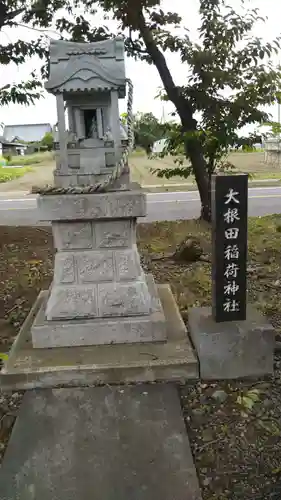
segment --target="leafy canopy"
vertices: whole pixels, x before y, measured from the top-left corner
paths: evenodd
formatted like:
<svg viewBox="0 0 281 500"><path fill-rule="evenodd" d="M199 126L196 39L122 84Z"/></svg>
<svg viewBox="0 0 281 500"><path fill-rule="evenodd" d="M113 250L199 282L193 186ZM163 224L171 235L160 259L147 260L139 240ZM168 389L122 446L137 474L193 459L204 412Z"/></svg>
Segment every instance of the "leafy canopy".
<svg viewBox="0 0 281 500"><path fill-rule="evenodd" d="M246 144L255 140L254 136L243 137L243 128L271 121L264 107L275 103L280 87L280 68L273 64L272 57L279 52L280 38L269 43L253 35L253 29L257 22L262 22L258 10L246 8L242 0L240 10L236 11L223 0L198 0L201 21L199 42L193 42L187 28L183 29L181 17L176 13L163 11L159 0L0 0L0 30L7 26L20 26L23 22L36 29L55 29L59 37L81 41L91 41L103 39L112 35L106 26L107 18L113 18L117 23L116 33L124 37L126 50L129 55L155 65L163 84L163 98L173 102L178 121L168 126L166 132L169 139L167 150L176 156L182 152L190 161L190 167L178 163L172 171L161 170L160 174L165 176L178 175L187 176L193 171L198 187L205 219L210 218L209 178L214 169L225 166L224 158L229 148L241 143ZM38 53L43 60L47 55L46 36L39 36L32 43L18 42L0 48L0 64L8 64L11 60L20 65L25 58ZM0 105L10 101L28 103L39 97L40 78L33 74L29 82L0 89ZM189 75L184 86L177 86L168 67L165 56L167 52L177 52ZM104 12L105 27L95 23L95 14L98 8ZM46 64L42 69L42 76L46 75Z"/></svg>
<svg viewBox="0 0 281 500"><path fill-rule="evenodd" d="M46 132L41 141L42 146L45 146L50 152L54 147L54 140L53 133L51 132Z"/></svg>
<svg viewBox="0 0 281 500"><path fill-rule="evenodd" d="M0 65L4 74L4 66L13 63L19 66L36 55L42 62L42 66L39 71L32 71L28 81L11 83L0 88L0 105L6 105L12 102L27 105L33 103L42 96L42 81L47 78L48 68L48 49L50 38L62 38L80 41L91 41L108 37L111 33L105 28L91 26L84 16L79 14L84 3L78 0L0 0L0 33L2 33L0 48ZM29 41L21 40L11 41L9 34L9 28L30 28L35 36ZM95 10L91 8L89 12L94 14Z"/></svg>
<svg viewBox="0 0 281 500"><path fill-rule="evenodd" d="M164 129L163 125L159 121L153 114L154 113L148 112L150 113L139 113L134 117L134 121L133 125L135 137L135 145L141 147L145 149L147 153L150 153L152 149L154 143L159 140L163 137Z"/></svg>
<svg viewBox="0 0 281 500"><path fill-rule="evenodd" d="M181 91L192 107L193 114L198 113L200 117L195 131L183 133L181 124L174 124L169 131L169 140L165 153L169 152L177 156L187 151L182 144L193 140L195 135L202 147L209 177L216 168L232 167L224 160L230 148L249 145L260 141L260 135L253 133L243 134L243 130L246 126L263 124L269 120L269 115L263 108L276 103L280 86L280 68L275 66L270 58L280 50L280 37L270 43L252 35L252 30L258 20L264 22L256 9L238 13L220 0L201 0L200 14L201 18L200 35L200 43L194 43L187 34L178 44L182 62L190 68L190 75L186 84L182 87ZM158 171L161 176L181 175L187 177L192 171L192 166L183 168L181 159L175 169ZM162 99L166 100L168 96L162 93Z"/></svg>

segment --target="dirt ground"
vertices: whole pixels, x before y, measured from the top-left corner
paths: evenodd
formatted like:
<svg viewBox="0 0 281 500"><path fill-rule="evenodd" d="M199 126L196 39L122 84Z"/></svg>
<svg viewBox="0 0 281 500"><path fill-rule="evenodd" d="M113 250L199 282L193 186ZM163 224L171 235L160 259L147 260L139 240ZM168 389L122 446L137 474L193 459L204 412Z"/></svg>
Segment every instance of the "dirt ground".
<svg viewBox="0 0 281 500"><path fill-rule="evenodd" d="M132 180L140 183L144 186L151 185L157 185L161 187L163 184L172 186L177 184L186 185L194 184L194 180L192 176L186 179L177 176L170 179L162 179L151 173L151 169L163 168L169 168L173 167L173 158L169 157L162 159L149 159L144 155L135 155L133 154L130 159L131 175ZM53 171L55 166L54 162L48 162L37 165L32 165L33 171L25 174L22 178L0 184L0 193L20 191L30 191L33 185L41 187L47 184L51 185L53 182ZM229 159L235 166L239 172L256 173L255 178L270 178L277 179L281 178L281 168L277 166L271 166L264 163L264 152L257 153L235 153L230 155Z"/></svg>
<svg viewBox="0 0 281 500"><path fill-rule="evenodd" d="M274 376L252 382L237 382L189 383L179 388L182 400L183 411L202 490L203 500L280 500L281 496L281 356L276 352ZM171 284L183 317L186 322L188 308L194 305L211 305L210 256L211 249L209 226L195 221L179 221L138 225L138 242L143 265L146 270L152 272L158 282ZM47 288L51 281L53 266L53 244L50 230L40 228L0 227L0 274L1 278L0 297L0 351L7 352L38 293L42 288ZM281 253L280 248L281 216L249 219L249 244L248 279L249 301L255 304L269 319L275 327L279 340L281 329ZM4 453L22 396L21 391L9 395L2 392L0 396L0 455ZM193 262L177 262L171 257L178 244L186 235L198 238L204 252L204 260Z"/></svg>
<svg viewBox="0 0 281 500"><path fill-rule="evenodd" d="M172 168L174 165L172 157L166 157L162 159L149 159L145 156L133 155L130 160L132 179L144 185L151 185L162 184L171 185L180 183L183 184L189 184L194 182L193 175L186 179L176 176L170 179L156 177L156 174L152 174L151 169ZM269 178L274 179L281 179L281 166L268 164L264 162L264 152L246 153L240 152L238 153L231 153L228 158L228 159L240 173L246 173L255 174L252 179L265 179Z"/></svg>

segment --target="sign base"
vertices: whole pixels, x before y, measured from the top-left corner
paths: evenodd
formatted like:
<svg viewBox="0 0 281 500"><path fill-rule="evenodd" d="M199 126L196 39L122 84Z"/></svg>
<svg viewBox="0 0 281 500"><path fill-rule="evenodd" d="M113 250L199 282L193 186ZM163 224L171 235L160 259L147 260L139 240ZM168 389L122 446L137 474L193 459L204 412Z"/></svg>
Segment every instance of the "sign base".
<svg viewBox="0 0 281 500"><path fill-rule="evenodd" d="M190 335L199 359L200 378L205 380L234 379L245 377L256 377L273 373L273 358L275 343L275 330L259 312L252 305L248 305L247 310L247 317L245 321L232 321L221 323L217 323L212 317L212 309L207 307L194 308L190 309L188 318Z"/></svg>

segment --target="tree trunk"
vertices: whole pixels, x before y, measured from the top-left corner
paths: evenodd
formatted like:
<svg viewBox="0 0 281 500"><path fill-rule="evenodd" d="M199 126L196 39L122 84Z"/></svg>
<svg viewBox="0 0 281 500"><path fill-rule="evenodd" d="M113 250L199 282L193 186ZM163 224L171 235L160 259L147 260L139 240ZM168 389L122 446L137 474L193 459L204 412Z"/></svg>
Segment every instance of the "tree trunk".
<svg viewBox="0 0 281 500"><path fill-rule="evenodd" d="M203 155L201 151L195 147L194 150L188 150L188 155L190 158L192 164L199 193L201 204L201 217L204 221L211 222L211 188L210 181L206 172L205 168L201 168L204 164L204 160Z"/></svg>
<svg viewBox="0 0 281 500"><path fill-rule="evenodd" d="M193 110L188 100L183 96L178 88L175 84L163 54L158 48L151 31L147 25L142 10L137 11L139 12L135 12L135 24L139 30L145 44L146 49L158 71L169 100L174 104L179 115L183 128L183 132L188 131L196 131L197 127L197 123L193 116ZM193 142L186 144L186 152L191 161L201 201L201 217L208 222L211 220L211 214L210 191L206 162L204 158L202 147L196 137Z"/></svg>

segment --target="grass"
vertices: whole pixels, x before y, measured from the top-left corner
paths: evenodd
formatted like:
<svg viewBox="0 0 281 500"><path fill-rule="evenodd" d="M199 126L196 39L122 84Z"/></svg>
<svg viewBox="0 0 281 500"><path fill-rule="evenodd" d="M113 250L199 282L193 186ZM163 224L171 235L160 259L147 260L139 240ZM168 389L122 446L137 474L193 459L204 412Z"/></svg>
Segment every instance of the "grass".
<svg viewBox="0 0 281 500"><path fill-rule="evenodd" d="M32 168L28 167L16 168L6 168L0 167L0 183L8 182L9 181L20 178L21 177L27 173L32 171Z"/></svg>
<svg viewBox="0 0 281 500"><path fill-rule="evenodd" d="M270 179L274 179L281 180L281 169L278 173L278 171L260 172L252 173L251 176L250 181L261 180Z"/></svg>
<svg viewBox="0 0 281 500"><path fill-rule="evenodd" d="M200 239L202 247L209 260L211 259L211 236L209 226L200 221L162 222L138 226L139 246L141 252L145 257L146 261L151 261L150 269L159 282L169 281L172 287L183 316L193 304L205 306L211 304L211 267L210 262L180 263L175 263L168 257L185 236L189 235ZM278 294L271 293L274 288L272 281L277 282L281 274L281 254L280 249L281 215L267 217L249 218L249 241L248 245L249 257L249 297L263 313L273 312L280 315L280 333L281 331L281 300ZM155 255L162 260L151 260Z"/></svg>
<svg viewBox="0 0 281 500"><path fill-rule="evenodd" d="M8 165L13 166L23 166L29 166L41 164L48 162L49 163L54 160L54 153L52 152L38 152L40 153L35 153L31 155L19 156L12 157L12 158L8 163Z"/></svg>

